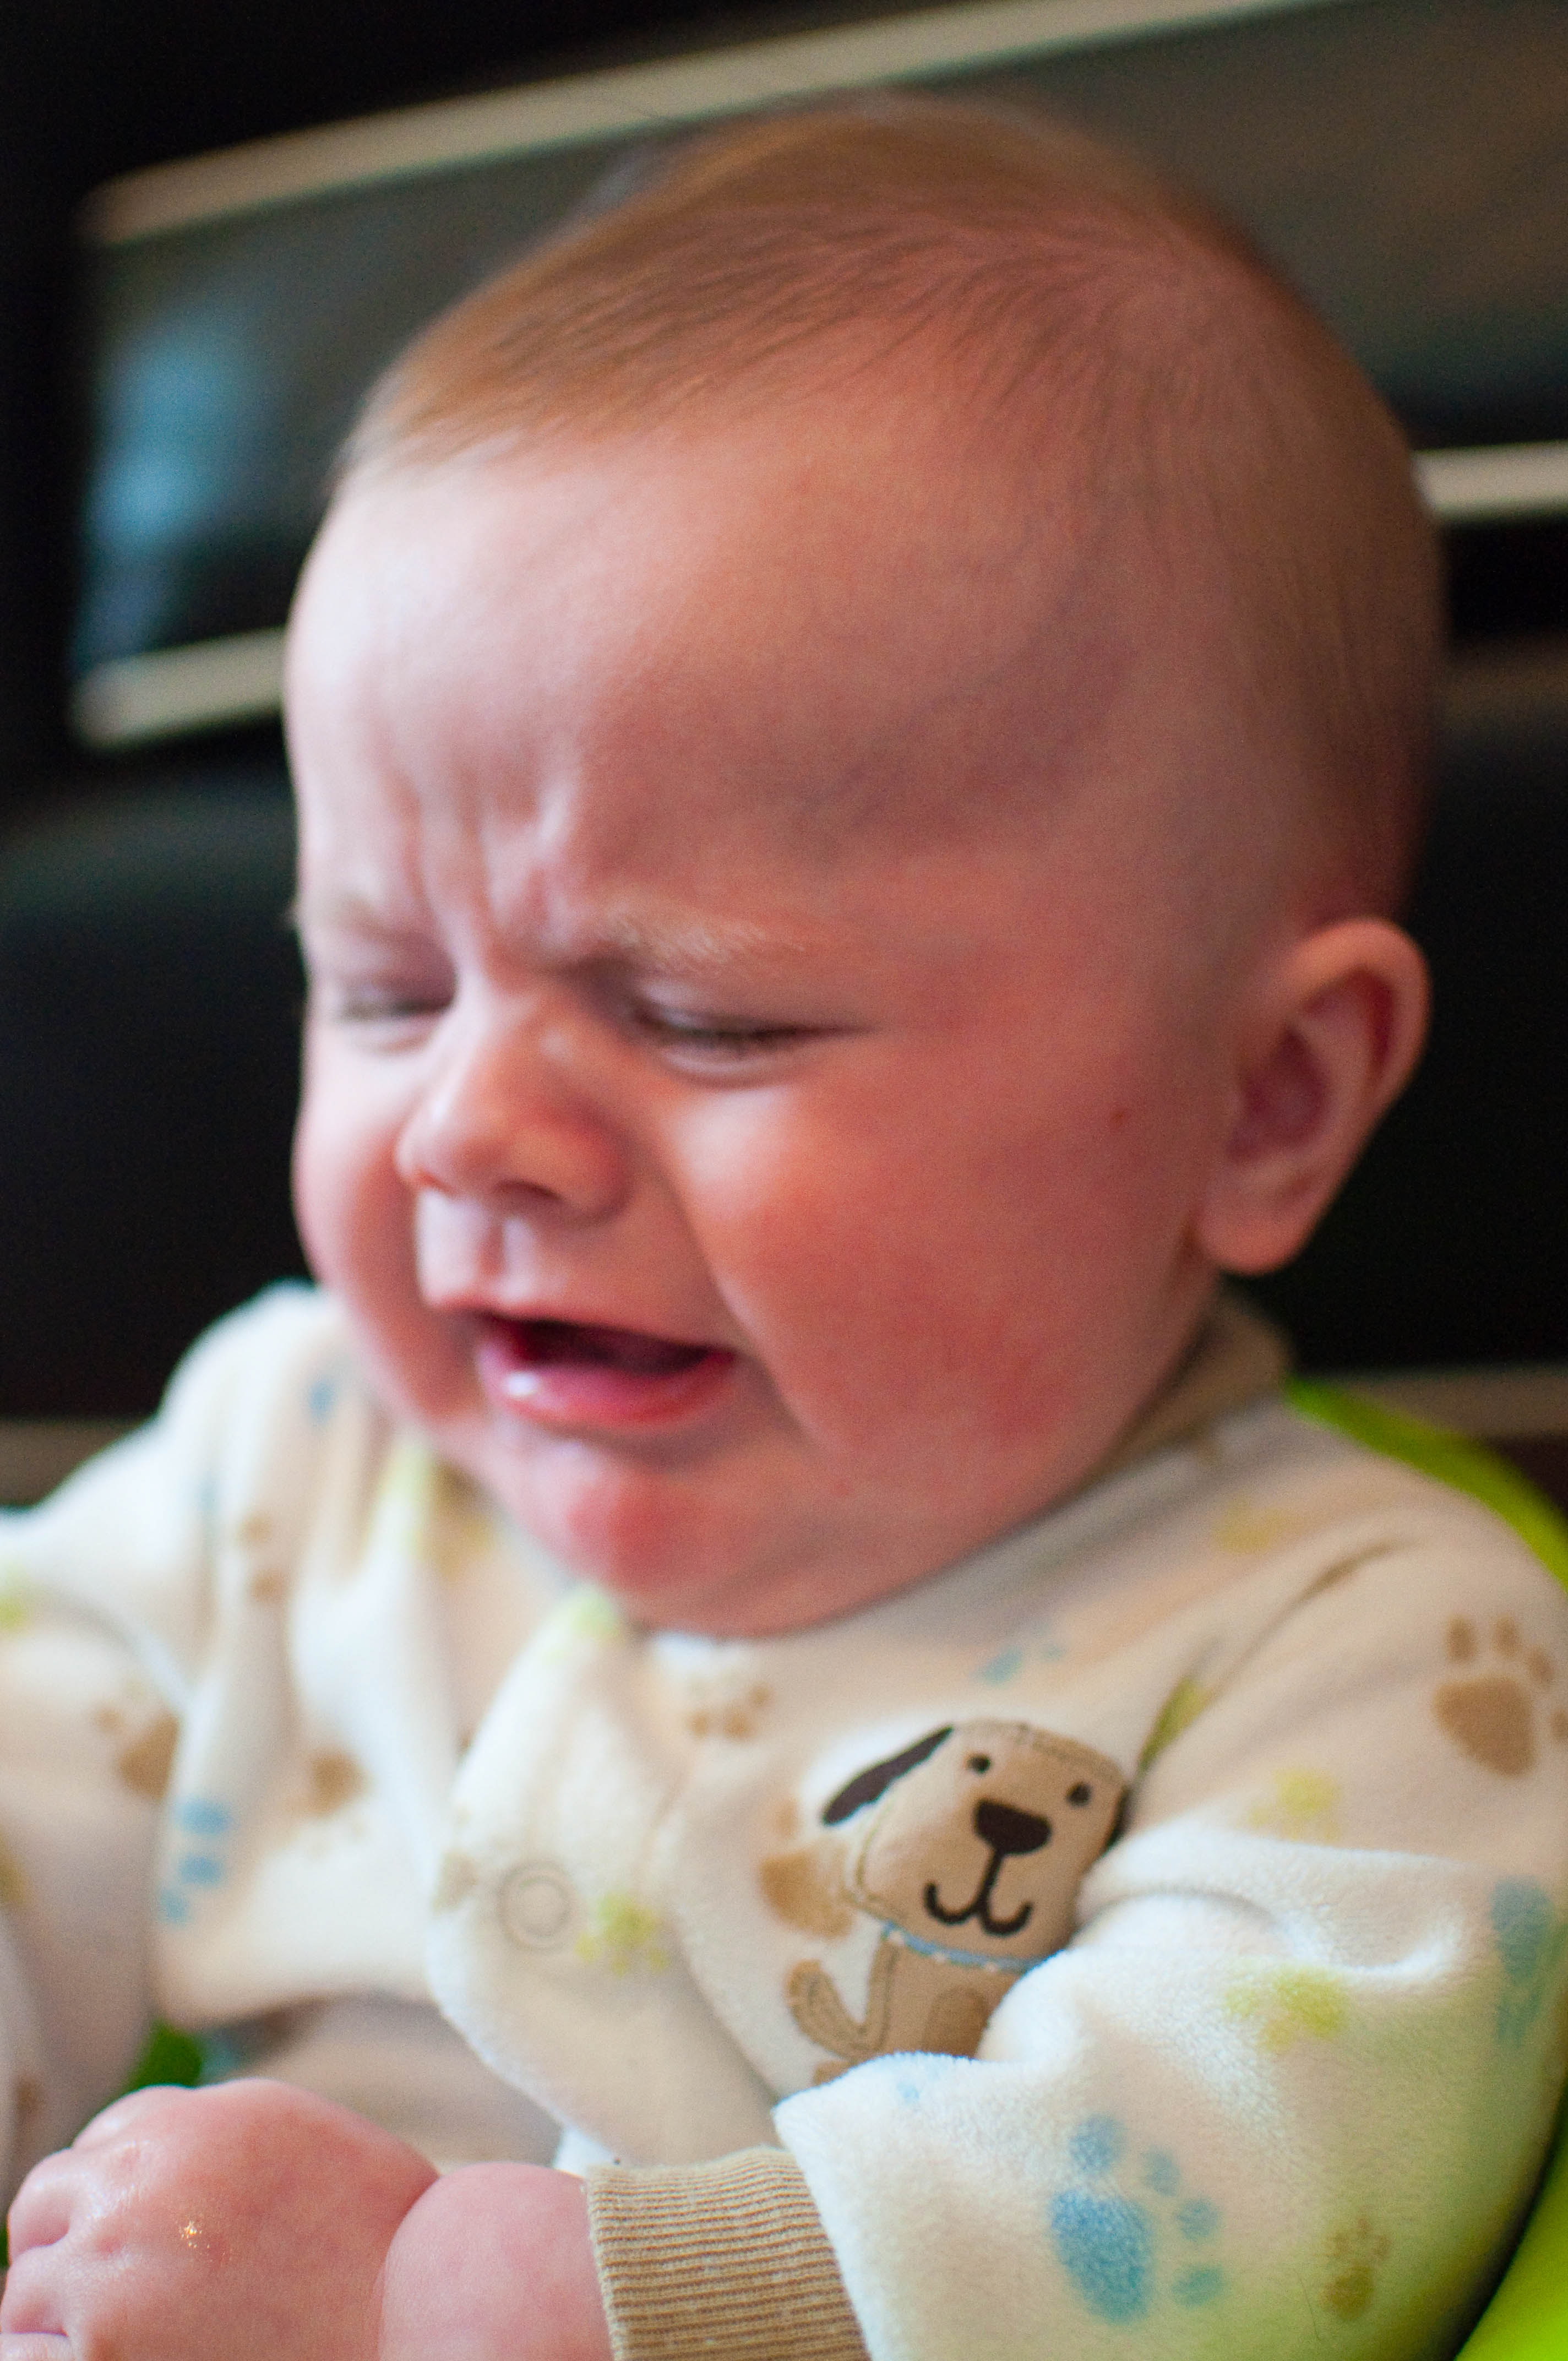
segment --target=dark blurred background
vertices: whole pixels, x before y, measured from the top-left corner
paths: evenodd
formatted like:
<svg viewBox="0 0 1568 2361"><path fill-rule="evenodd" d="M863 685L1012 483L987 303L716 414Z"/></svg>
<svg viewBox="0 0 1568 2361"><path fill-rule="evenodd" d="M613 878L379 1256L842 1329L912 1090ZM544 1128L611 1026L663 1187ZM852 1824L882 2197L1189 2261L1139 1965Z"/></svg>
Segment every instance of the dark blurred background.
<svg viewBox="0 0 1568 2361"><path fill-rule="evenodd" d="M41 0L0 10L0 798L14 810L43 777L57 777L81 761L65 730L64 654L71 627L82 416L74 215L83 195L105 179L170 159L437 96L669 49L677 37L774 21L685 0L271 0L256 8L218 5L216 0Z"/></svg>
<svg viewBox="0 0 1568 2361"><path fill-rule="evenodd" d="M108 576L82 561L102 284L73 228L82 198L111 176L230 144L415 102L874 15L845 5L744 10L667 0L401 0L278 1L248 12L180 0L56 0L0 17L0 1417L130 1416L150 1407L177 1353L216 1312L299 1265L285 1186L298 979L282 919L291 844L278 731L269 720L96 748L71 735L71 664ZM1061 105L1137 141L1240 207L1348 335L1423 445L1568 439L1568 10L1556 0L1348 0L1057 59L1038 81ZM1455 524L1447 534L1456 656L1432 840L1411 915L1436 972L1438 1019L1428 1065L1306 1257L1262 1290L1317 1368L1568 1359L1568 500L1515 518ZM279 616L297 549L270 549L246 592Z"/></svg>

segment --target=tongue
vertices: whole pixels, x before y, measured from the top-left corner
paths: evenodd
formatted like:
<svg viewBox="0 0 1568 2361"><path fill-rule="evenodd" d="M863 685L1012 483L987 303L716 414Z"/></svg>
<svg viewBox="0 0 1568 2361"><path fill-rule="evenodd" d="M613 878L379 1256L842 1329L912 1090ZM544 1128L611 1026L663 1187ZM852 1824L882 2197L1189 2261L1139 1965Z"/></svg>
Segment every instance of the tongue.
<svg viewBox="0 0 1568 2361"><path fill-rule="evenodd" d="M693 1367L707 1357L710 1347L679 1343L619 1328L539 1318L520 1323L526 1359L536 1367L587 1363L634 1376L655 1377L674 1375Z"/></svg>

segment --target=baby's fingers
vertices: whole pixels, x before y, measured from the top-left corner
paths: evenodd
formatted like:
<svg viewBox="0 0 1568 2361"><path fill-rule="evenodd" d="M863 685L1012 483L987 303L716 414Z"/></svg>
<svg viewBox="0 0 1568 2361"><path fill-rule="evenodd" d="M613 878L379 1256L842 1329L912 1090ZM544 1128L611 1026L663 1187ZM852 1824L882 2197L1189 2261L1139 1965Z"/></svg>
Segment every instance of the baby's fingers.
<svg viewBox="0 0 1568 2361"><path fill-rule="evenodd" d="M0 2361L64 2361L71 2348L61 2326L61 2312L52 2275L24 2265L14 2266L8 2274L4 2301L0 2305Z"/></svg>
<svg viewBox="0 0 1568 2361"><path fill-rule="evenodd" d="M66 2235L71 2222L73 2205L81 2182L81 2171L68 2150L47 2157L27 2175L13 2202L6 2223L12 2269L6 2287L7 2304L0 2307L0 2326L9 2325L8 2301L19 2260L31 2250L51 2246Z"/></svg>
<svg viewBox="0 0 1568 2361"><path fill-rule="evenodd" d="M10 2216L11 2263L0 2305L0 2361L60 2361L69 2351L69 2342L63 2334L59 2267L59 2246L70 2225L66 2219L47 2236L39 2235L38 2224L50 2227L50 2217L39 2209L28 2220L19 2196ZM40 2347L36 2357L31 2349L35 2343Z"/></svg>
<svg viewBox="0 0 1568 2361"><path fill-rule="evenodd" d="M189 2094L157 2089L141 2092L113 2103L87 2125L71 2147L42 2159L26 2178L13 2203L8 2219L9 2250L14 2262L31 2249L51 2246L65 2235L85 2188L99 2180L100 2158L93 2153L125 2140L140 2125L148 2132Z"/></svg>

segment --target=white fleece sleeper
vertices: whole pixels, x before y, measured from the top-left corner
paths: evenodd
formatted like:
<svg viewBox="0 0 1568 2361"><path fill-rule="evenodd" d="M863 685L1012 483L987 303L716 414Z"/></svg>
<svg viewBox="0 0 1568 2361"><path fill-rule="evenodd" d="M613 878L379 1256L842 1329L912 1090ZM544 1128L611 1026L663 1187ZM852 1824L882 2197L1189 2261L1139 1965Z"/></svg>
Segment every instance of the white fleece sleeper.
<svg viewBox="0 0 1568 2361"><path fill-rule="evenodd" d="M611 2326L624 2361L702 2353L734 2361L1198 2361L1434 2360L1454 2350L1530 2197L1568 2052L1568 1597L1508 1527L1473 1499L1289 1407L1257 1326L1226 1308L1188 1372L1098 1482L1038 1521L916 1588L843 1620L760 1642L642 1633L557 1567L370 1401L334 1303L286 1289L221 1325L191 1356L156 1424L80 1473L42 1510L0 1521L0 2010L13 2180L117 2087L153 2015L228 2031L233 2055L357 2103L443 2160L547 2153L546 2109L588 2183Z"/></svg>

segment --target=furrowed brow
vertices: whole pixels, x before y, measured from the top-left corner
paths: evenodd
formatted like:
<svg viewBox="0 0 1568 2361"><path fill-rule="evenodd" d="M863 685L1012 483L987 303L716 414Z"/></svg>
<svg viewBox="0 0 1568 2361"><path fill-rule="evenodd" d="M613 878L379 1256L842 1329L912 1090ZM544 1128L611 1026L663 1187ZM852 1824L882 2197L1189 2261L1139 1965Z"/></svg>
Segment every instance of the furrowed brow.
<svg viewBox="0 0 1568 2361"><path fill-rule="evenodd" d="M295 897L286 916L295 932L393 935L411 931L414 912L400 915L381 900L350 887L333 887L314 893L307 889Z"/></svg>
<svg viewBox="0 0 1568 2361"><path fill-rule="evenodd" d="M706 976L740 964L780 957L807 957L812 946L797 936L747 920L696 916L663 916L629 911L614 914L601 931L597 957L674 975Z"/></svg>

